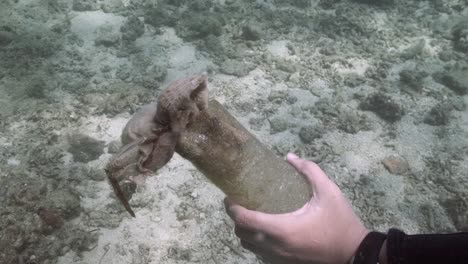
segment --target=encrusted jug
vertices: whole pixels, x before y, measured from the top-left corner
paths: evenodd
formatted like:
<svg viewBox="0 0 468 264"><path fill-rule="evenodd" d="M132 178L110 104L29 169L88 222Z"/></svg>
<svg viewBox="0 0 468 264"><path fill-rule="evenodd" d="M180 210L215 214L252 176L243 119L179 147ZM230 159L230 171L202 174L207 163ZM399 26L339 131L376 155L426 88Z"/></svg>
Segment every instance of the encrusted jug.
<svg viewBox="0 0 468 264"><path fill-rule="evenodd" d="M300 208L309 200L311 195L308 185L303 177L291 166L284 160L278 157L269 149L250 133L216 100L211 100L207 110L202 112L186 129L182 134L176 146L176 152L189 161L230 198L241 205L247 208L268 213L284 213L293 211Z"/></svg>

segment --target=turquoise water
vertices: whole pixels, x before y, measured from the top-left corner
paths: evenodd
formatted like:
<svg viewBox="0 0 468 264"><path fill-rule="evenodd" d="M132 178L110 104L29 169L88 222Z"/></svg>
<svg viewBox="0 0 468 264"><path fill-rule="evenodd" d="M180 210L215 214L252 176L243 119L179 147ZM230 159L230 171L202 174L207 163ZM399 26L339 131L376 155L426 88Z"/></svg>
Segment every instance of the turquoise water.
<svg viewBox="0 0 468 264"><path fill-rule="evenodd" d="M232 232L232 224L225 214L221 201L224 195L212 185L189 163L178 156L139 187L131 201L138 218L130 219L112 193L103 169L109 158L119 150L121 130L133 114L142 106L155 100L160 92L172 81L200 72L207 72L210 97L218 100L252 133L280 156L292 151L319 164L344 192L368 228L384 231L390 227L399 227L408 232L450 232L468 229L468 169L468 113L466 109L468 89L468 2L460 0L440 1L353 1L349 0L265 1L200 0L196 1L68 0L2 0L0 4L0 204L0 263L260 263L255 257L240 247Z"/></svg>

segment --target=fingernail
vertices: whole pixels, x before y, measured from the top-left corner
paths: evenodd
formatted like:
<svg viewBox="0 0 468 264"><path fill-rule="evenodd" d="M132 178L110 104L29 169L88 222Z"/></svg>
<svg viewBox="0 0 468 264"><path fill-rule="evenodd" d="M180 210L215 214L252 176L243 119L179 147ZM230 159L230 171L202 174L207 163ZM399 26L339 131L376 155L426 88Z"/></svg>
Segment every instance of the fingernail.
<svg viewBox="0 0 468 264"><path fill-rule="evenodd" d="M299 158L296 154L292 153L288 153L287 158L290 159L299 159Z"/></svg>

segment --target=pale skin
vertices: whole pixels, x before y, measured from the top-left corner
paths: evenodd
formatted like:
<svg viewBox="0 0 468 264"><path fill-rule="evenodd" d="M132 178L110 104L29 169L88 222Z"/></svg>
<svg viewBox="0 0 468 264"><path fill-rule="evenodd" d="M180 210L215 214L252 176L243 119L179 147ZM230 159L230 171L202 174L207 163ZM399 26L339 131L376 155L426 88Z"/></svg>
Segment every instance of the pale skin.
<svg viewBox="0 0 468 264"><path fill-rule="evenodd" d="M235 221L235 234L240 238L242 246L256 254L269 263L275 264L306 263L320 263L339 264L350 263L359 245L369 231L353 211L351 205L336 184L332 182L317 164L300 158L290 152L287 157L288 162L305 177L314 194L308 203L296 211L285 214L267 214L246 209L226 198L225 203L227 214ZM386 264L386 247L384 243L379 257L380 263Z"/></svg>

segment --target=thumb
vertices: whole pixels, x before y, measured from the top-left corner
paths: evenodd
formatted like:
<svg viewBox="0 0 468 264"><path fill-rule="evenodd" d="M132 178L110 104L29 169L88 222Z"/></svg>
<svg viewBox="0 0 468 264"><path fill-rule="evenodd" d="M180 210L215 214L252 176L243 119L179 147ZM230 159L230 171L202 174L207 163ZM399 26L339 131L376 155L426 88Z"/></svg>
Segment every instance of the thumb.
<svg viewBox="0 0 468 264"><path fill-rule="evenodd" d="M287 158L288 162L300 173L304 176L312 188L314 196L319 197L336 190L338 188L328 177L321 169L317 164L311 161L305 160L300 158L296 155L292 153L288 153Z"/></svg>

